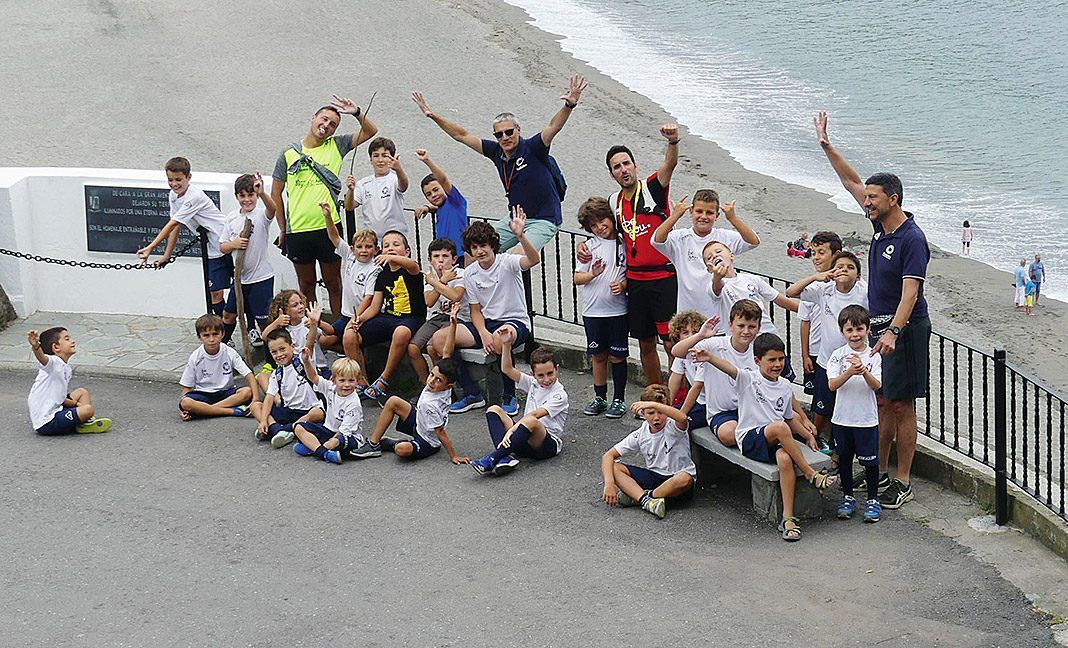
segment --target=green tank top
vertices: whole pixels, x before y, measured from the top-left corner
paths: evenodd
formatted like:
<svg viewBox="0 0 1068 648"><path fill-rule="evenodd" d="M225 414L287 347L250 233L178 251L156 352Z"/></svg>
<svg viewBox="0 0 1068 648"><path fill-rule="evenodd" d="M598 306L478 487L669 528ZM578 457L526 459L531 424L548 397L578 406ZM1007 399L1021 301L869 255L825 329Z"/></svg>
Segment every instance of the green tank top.
<svg viewBox="0 0 1068 648"><path fill-rule="evenodd" d="M293 233L325 229L320 203L325 202L330 203L334 222L340 222L340 216L327 188L308 164L301 164L295 173L289 170L300 156L293 147L288 147L283 153L286 171L287 212L288 232ZM304 147L303 152L340 177L343 157L346 152L340 151L336 136L326 139L320 146L312 148Z"/></svg>

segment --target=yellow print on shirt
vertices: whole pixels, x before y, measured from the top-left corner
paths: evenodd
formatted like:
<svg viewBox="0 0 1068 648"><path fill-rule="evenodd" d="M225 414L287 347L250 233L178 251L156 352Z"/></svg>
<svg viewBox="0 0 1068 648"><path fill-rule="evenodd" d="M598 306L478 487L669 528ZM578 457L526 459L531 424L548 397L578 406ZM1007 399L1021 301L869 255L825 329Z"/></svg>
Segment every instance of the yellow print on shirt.
<svg viewBox="0 0 1068 648"><path fill-rule="evenodd" d="M398 276L389 291L391 295L391 302L389 312L394 315L407 315L412 313L411 306L411 297L403 276Z"/></svg>

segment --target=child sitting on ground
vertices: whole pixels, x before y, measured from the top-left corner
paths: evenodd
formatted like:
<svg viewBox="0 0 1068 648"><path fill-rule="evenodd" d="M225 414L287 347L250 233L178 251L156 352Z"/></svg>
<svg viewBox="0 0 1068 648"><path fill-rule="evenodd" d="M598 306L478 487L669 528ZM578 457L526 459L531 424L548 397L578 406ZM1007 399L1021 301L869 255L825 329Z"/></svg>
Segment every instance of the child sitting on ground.
<svg viewBox="0 0 1068 648"><path fill-rule="evenodd" d="M76 351L76 343L64 327L52 327L39 334L35 329L28 332L27 339L34 355L41 366L31 388L27 399L32 425L37 434L47 436L75 433L103 433L109 430L112 423L111 419L94 417L94 410L88 388L79 388L69 391L69 382L73 372L68 362Z"/></svg>
<svg viewBox="0 0 1068 648"><path fill-rule="evenodd" d="M268 256L270 227L274 220L276 207L271 196L264 190L262 176L258 173L240 175L235 182L235 195L240 208L230 214L223 233L220 249L225 255L244 249L242 270L238 282L243 295L243 302L251 346L262 347L260 331L267 325L268 310L274 291L274 271ZM222 314L225 328L223 343L229 343L237 324L236 289L229 292ZM247 237L242 236L246 220L251 221L251 229Z"/></svg>
<svg viewBox="0 0 1068 648"><path fill-rule="evenodd" d="M390 231L400 232L407 238L409 230L403 211L403 194L407 190L409 181L396 153L396 147L392 140L384 137L377 137L368 144L368 152L374 173L357 181L352 193L346 196L345 210L354 210L362 205L362 216L363 226L374 230L380 239L384 239L385 234Z"/></svg>
<svg viewBox="0 0 1068 648"><path fill-rule="evenodd" d="M663 385L650 385L641 392L639 401L632 404L631 410L644 418L643 425L602 455L601 468L604 481L603 500L610 506L639 506L662 520L666 515L668 499L674 506L692 497L696 474L696 467L691 457L687 416L669 405L669 392ZM647 464L644 468L623 463L618 459L640 453Z"/></svg>
<svg viewBox="0 0 1068 648"><path fill-rule="evenodd" d="M435 238L448 238L460 252L456 264L461 268L466 265L463 251L462 234L469 224L466 199L438 165L432 161L425 149L417 149L415 153L418 159L425 163L431 173L422 179L421 188L428 203L415 209L415 218L422 218L428 213L435 213L434 228Z"/></svg>
<svg viewBox="0 0 1068 648"><path fill-rule="evenodd" d="M309 305L304 295L294 289L283 289L275 296L268 310L271 322L263 331L263 337L276 330L286 330L295 348L304 348L310 332ZM329 371L324 352L316 339L313 352L313 362L322 376L329 377ZM264 366L258 377L262 389L266 390L270 375L278 367L268 362ZM334 329L328 324L319 321L319 329L331 334Z"/></svg>
<svg viewBox="0 0 1068 648"><path fill-rule="evenodd" d="M785 363L785 346L780 338L772 333L762 333L756 337L752 345L756 366L750 364L740 367L725 359L708 352L698 352L697 359L706 361L735 381L738 398L739 420L735 435L742 454L751 460L778 465L783 506L782 519L779 528L785 541L797 541L801 539L801 529L793 510L796 481L795 467L801 471L804 478L821 492L834 484L836 477L816 472L807 461L794 438L795 434L804 439L814 451L818 450L815 434L801 426L792 408L793 394L790 384L781 377Z"/></svg>
<svg viewBox="0 0 1068 648"><path fill-rule="evenodd" d="M881 354L871 354L868 344L869 312L861 305L847 305L838 315L839 326L846 343L831 354L827 364L828 386L838 396L831 420L833 433L841 465L840 477L844 498L837 510L838 519L849 519L855 511L854 480L851 470L854 455L863 468L867 493L863 520L870 523L878 522L881 515L881 505L878 499L879 461L878 456L879 422L876 393L881 387Z"/></svg>
<svg viewBox="0 0 1068 648"><path fill-rule="evenodd" d="M500 476L514 470L519 464L518 457L541 460L557 456L563 449L562 436L569 406L569 399L564 387L559 381L559 364L551 351L544 348L535 349L530 356L531 374L521 373L512 364L510 338L502 337L501 372L517 383L518 388L527 393L524 416L516 422L498 406L491 406L485 414L491 439L495 448L493 452L471 463L473 469L479 473Z"/></svg>
<svg viewBox="0 0 1068 648"><path fill-rule="evenodd" d="M195 323L196 334L202 344L191 355L180 380L182 388L179 404L180 417L184 422L200 417L231 416L245 417L249 414L248 404L259 396L258 385L252 371L236 350L222 343L225 325L221 317L212 314L199 316ZM235 371L246 379L248 385L236 389L233 377Z"/></svg>
<svg viewBox="0 0 1068 648"><path fill-rule="evenodd" d="M696 361L687 352L672 358L668 383L668 392L674 401L673 405L688 416L690 430L707 425L706 410L707 397L704 391L704 364ZM706 320L697 310L686 310L676 314L669 323L669 338L673 346L682 340L689 338L701 330ZM714 317L711 321L713 328L718 322L718 317ZM682 397L677 396L685 389ZM674 346L671 354L675 356Z"/></svg>
<svg viewBox="0 0 1068 648"><path fill-rule="evenodd" d="M268 351L274 361L274 369L271 373L264 401L252 403L251 409L258 422L255 437L262 442L270 439L272 447L280 449L295 439L294 424L302 422L323 422L325 415L322 404L313 388L300 359L296 357L292 338L286 328L279 328L267 333L266 338ZM320 312L317 307L313 312L313 320L318 320Z"/></svg>
<svg viewBox="0 0 1068 648"><path fill-rule="evenodd" d="M627 357L629 353L628 326L628 308L626 292L626 254L617 234L615 214L607 200L598 196L585 201L579 208L578 219L583 229L595 236L585 241L591 258L575 267L573 283L582 287L583 302L582 319L587 341L587 354L592 358L592 373L595 395L582 412L587 416L596 416L603 413L607 418L620 418L626 413L625 390L627 379ZM608 368L610 364L613 383L613 398L610 404L607 398Z"/></svg>

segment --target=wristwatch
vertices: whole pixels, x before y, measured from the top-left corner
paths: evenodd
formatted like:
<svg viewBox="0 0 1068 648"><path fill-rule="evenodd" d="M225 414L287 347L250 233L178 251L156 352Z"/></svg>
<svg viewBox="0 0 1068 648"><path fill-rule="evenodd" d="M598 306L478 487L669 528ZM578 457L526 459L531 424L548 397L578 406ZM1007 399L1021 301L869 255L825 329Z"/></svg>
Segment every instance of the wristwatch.
<svg viewBox="0 0 1068 648"><path fill-rule="evenodd" d="M896 326L891 326L887 329L896 336L894 337L899 337L901 333L901 328Z"/></svg>

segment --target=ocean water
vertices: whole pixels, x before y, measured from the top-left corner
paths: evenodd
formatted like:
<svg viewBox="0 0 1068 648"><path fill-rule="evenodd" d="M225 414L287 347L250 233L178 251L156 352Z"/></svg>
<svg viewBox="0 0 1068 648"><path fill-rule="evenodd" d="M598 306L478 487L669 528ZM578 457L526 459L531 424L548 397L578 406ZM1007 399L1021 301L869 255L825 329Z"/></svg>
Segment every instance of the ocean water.
<svg viewBox="0 0 1068 648"><path fill-rule="evenodd" d="M972 258L1008 271L1040 251L1050 276L1042 293L1068 300L1068 44L1068 3L1061 1L982 0L834 2L675 0L506 0L528 11L536 27L563 36L563 49L666 108L695 133L718 143L747 168L829 193L842 209L859 212L857 205L842 188L816 142L811 117L820 109L830 112L830 137L862 175L889 170L903 178L905 208L916 213L930 240L949 252L959 252L962 221L969 220L973 228Z"/></svg>

